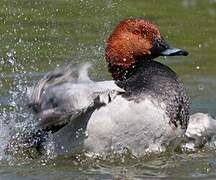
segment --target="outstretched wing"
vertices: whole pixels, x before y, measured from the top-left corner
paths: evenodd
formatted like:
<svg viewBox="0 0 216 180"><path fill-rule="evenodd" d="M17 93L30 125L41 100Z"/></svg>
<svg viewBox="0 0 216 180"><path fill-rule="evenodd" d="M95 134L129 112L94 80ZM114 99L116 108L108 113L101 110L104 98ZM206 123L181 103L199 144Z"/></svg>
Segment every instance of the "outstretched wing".
<svg viewBox="0 0 216 180"><path fill-rule="evenodd" d="M34 111L37 116L39 120L39 126L43 128L43 129L54 130L58 127L57 130L62 126L76 119L81 119L77 117L87 117L94 112L94 110L99 108L105 105L111 101L119 94L124 92L124 90L118 87L113 81L95 82L91 81L87 76L87 68L85 67L80 70L68 69L64 71L55 71L48 74L41 79L33 89L30 95L30 100L29 107Z"/></svg>

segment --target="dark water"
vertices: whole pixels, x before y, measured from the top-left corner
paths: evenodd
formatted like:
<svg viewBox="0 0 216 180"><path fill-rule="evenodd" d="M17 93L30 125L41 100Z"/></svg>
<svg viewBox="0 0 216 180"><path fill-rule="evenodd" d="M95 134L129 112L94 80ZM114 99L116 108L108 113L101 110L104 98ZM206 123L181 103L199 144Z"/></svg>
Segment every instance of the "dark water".
<svg viewBox="0 0 216 180"><path fill-rule="evenodd" d="M216 68L215 64L216 56L215 52L216 36L216 0L210 0L123 0L119 1L97 0L39 0L35 1L23 0L0 0L0 7L0 102L0 131L1 135L0 162L0 179L127 179L139 179L152 176L156 178L168 177L177 178L181 177L200 178L216 178L216 158L215 148L202 150L192 153L173 153L147 156L138 159L127 153L122 155L114 155L104 158L88 158L81 155L66 157L57 157L53 158L47 157L28 158L22 157L12 158L5 155L4 148L10 134L8 134L10 126L22 126L25 121L31 120L31 116L25 108L25 97L26 85L31 85L46 72L60 66L66 65L70 62L76 63L91 62L94 68L90 71L94 79L106 79L111 78L107 72L104 56L104 50L106 38L117 23L124 18L137 17L144 17L150 19L159 25L164 36L173 46L186 49L190 52L190 56L182 58L159 58L160 61L170 66L180 75L184 82L191 100L192 112L204 112L216 116Z"/></svg>

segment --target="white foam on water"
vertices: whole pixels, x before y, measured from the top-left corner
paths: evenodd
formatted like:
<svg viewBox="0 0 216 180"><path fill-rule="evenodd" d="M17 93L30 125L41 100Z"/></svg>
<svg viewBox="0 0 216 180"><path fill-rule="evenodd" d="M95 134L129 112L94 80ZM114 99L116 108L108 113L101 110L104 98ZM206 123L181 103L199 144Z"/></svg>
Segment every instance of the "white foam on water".
<svg viewBox="0 0 216 180"><path fill-rule="evenodd" d="M191 114L187 130L185 134L185 135L188 139L188 141L182 146L190 150L197 150L195 149L205 146L203 145L210 146L214 146L216 142L215 140L216 132L216 120L208 114L202 113L196 113L192 115Z"/></svg>

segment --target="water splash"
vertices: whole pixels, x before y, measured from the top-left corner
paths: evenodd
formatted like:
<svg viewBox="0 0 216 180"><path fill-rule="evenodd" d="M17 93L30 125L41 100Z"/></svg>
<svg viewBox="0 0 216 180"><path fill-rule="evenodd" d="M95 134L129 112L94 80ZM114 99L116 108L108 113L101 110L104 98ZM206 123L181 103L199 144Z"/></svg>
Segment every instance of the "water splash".
<svg viewBox="0 0 216 180"><path fill-rule="evenodd" d="M6 103L5 101L4 104L0 104L1 111L0 114L0 131L1 135L0 140L1 144L0 149L0 160L6 159L10 160L11 156L7 153L12 149L13 149L12 155L17 154L20 150L18 144L13 142L13 139L17 141L21 140L21 134L29 132L34 132L35 127L34 124L36 123L33 115L30 113L25 105L27 101L26 97L27 85L27 78L26 73L27 73L24 69L24 67L16 57L16 53L13 49L7 53L7 57L4 61L4 64L10 68L9 78L10 76L12 80L12 84L7 93L8 98ZM2 74L3 77L9 74Z"/></svg>

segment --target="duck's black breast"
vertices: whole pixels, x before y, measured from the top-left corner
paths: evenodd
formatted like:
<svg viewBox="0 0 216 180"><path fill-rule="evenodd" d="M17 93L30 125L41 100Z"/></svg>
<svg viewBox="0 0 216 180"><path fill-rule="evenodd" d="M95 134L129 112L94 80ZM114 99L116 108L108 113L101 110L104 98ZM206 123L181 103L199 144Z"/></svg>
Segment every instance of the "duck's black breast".
<svg viewBox="0 0 216 180"><path fill-rule="evenodd" d="M160 102L164 102L166 106L166 112L170 118L170 122L178 128L179 124L182 129L186 129L188 124L189 116L189 111L190 111L188 98L183 84L176 73L168 67L156 61L147 61L131 70L130 75L126 80L120 81L116 81L116 83L119 87L123 88L126 92L124 97L138 102L150 95L152 97Z"/></svg>

